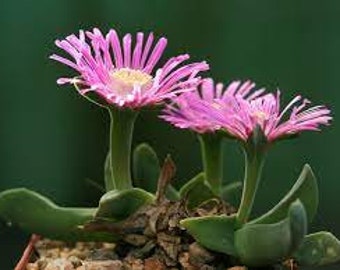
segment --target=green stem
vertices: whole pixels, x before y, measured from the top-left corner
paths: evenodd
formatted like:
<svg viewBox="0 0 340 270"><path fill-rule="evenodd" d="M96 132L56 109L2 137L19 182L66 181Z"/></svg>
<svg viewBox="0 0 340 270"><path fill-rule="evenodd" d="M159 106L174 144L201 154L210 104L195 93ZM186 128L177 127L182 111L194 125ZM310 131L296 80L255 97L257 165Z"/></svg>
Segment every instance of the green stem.
<svg viewBox="0 0 340 270"><path fill-rule="evenodd" d="M215 195L220 195L222 185L223 169L222 137L222 136L215 134L210 134L209 133L205 134L199 135L199 140L201 145L201 149L203 165L204 170L206 179Z"/></svg>
<svg viewBox="0 0 340 270"><path fill-rule="evenodd" d="M238 211L237 216L238 224L241 225L247 222L253 207L254 200L261 177L265 154L263 151L254 149L248 149L246 148L244 152L245 154L245 173L242 194L241 202Z"/></svg>
<svg viewBox="0 0 340 270"><path fill-rule="evenodd" d="M137 112L128 109L122 110L114 108L109 108L110 115L111 119L110 138L110 161L111 165L112 179L108 179L105 184L106 184L106 190L118 189L119 190L128 189L132 187L131 172L130 168L131 148L134 124L135 120L137 116Z"/></svg>

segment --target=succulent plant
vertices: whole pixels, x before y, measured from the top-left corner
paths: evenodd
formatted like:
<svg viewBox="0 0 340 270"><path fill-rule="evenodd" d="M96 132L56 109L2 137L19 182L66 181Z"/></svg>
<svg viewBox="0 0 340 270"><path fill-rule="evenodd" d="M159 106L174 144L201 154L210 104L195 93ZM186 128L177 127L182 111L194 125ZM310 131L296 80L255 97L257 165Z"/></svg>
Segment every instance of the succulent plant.
<svg viewBox="0 0 340 270"><path fill-rule="evenodd" d="M104 176L105 192L100 199L97 208L62 207L41 195L24 187L0 192L0 217L10 225L17 225L28 232L55 239L70 241L98 241L113 242L121 240L124 236L123 225L146 206L161 204L162 199L182 205L190 213L209 203L218 201L223 207L234 197L241 197L236 213L220 215L213 214L197 217L185 217L180 222L181 226L200 244L207 249L228 255L235 261L250 268L279 264L291 258L300 266L320 266L340 261L340 241L329 232L308 233L308 225L314 218L318 205L318 191L317 182L310 166L306 164L296 182L290 190L271 210L256 218L250 218L267 153L274 143L283 139L292 138L305 130L319 130L321 125L327 125L331 119L330 112L325 106L306 107L309 102L297 95L285 108L280 111L280 91L275 94L266 93L264 88L255 90L255 84L249 81L244 82L234 81L224 88L223 84L214 84L213 79L201 79L197 73L207 70L208 66L205 62L182 65L190 56L184 55L170 58L163 67L153 71L166 46L166 38L161 38L151 50L154 37L151 33L144 43L144 33L137 33L133 51L131 34L125 35L121 43L114 29L105 36L97 29L88 32L80 31L79 36L71 35L55 44L73 57L74 62L58 55L50 57L74 69L80 74L73 78L59 78L58 84L70 83L74 85L77 91L88 100L108 110L111 119L110 146L104 165ZM156 152L146 143L138 145L131 155L131 148L134 125L141 108L160 105L168 102L159 117L179 128L190 129L198 134L202 155L203 171L188 181L178 190L169 182L174 173L174 167L169 157L161 168ZM245 170L243 182L227 182L224 186L222 144L225 139L237 141L241 146L245 155Z"/></svg>

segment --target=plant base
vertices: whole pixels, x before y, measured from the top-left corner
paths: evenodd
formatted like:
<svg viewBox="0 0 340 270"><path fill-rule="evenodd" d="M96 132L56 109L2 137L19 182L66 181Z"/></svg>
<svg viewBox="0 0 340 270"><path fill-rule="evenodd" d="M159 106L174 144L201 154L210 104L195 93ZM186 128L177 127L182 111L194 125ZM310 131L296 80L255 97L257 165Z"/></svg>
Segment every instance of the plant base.
<svg viewBox="0 0 340 270"><path fill-rule="evenodd" d="M156 205L150 205L142 209L118 228L125 236L119 243L68 243L43 239L35 244L36 255L31 258L32 262L28 264L26 270L55 270L59 269L76 270L144 270L182 269L195 270L205 269L210 270L216 269L247 270L242 266L238 266L229 256L209 251L199 245L179 225L179 221L185 217L227 214L235 213L235 209L217 200L212 200L193 211L188 211L183 203L164 200ZM89 230L103 226L101 229L117 231L117 228L95 224L89 224ZM268 269L295 269L282 266L282 268L273 267Z"/></svg>

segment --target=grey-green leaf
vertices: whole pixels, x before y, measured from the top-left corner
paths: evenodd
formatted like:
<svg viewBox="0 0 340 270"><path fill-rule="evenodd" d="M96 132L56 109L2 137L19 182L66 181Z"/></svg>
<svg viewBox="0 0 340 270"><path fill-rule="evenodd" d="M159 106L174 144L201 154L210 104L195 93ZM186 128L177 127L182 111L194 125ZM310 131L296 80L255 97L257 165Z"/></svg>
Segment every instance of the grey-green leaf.
<svg viewBox="0 0 340 270"><path fill-rule="evenodd" d="M291 189L281 201L269 211L260 217L249 223L266 224L277 222L281 220L287 216L287 213L291 203L297 199L299 199L303 204L307 214L308 221L311 222L316 214L318 205L318 192L317 181L314 175L310 166L306 164L303 169L298 179L294 185Z"/></svg>
<svg viewBox="0 0 340 270"><path fill-rule="evenodd" d="M242 193L242 182L238 181L239 182L233 182L226 185L222 187L221 194L222 199L226 202L231 204L232 205L237 205L239 204Z"/></svg>
<svg viewBox="0 0 340 270"><path fill-rule="evenodd" d="M72 241L113 241L119 237L112 234L97 232L85 232L80 227L92 219L93 219L96 208L69 208L57 206L57 205L47 198L33 191L23 188L19 188L15 189L7 190L0 193L0 218L4 219L7 223L18 226L25 231L30 233L34 233L54 239Z"/></svg>
<svg viewBox="0 0 340 270"><path fill-rule="evenodd" d="M133 155L133 173L134 179L133 181L135 186L143 189L154 194L156 193L158 183L158 179L160 174L160 163L156 153L151 146L145 143L142 143L135 148ZM177 191L173 186L169 185L166 192L166 197L171 200L179 200L179 195Z"/></svg>
<svg viewBox="0 0 340 270"><path fill-rule="evenodd" d="M123 220L127 218L133 214L141 207L154 201L154 195L144 190L137 188L131 188L133 189L118 190L114 190L110 191L103 195L100 200L98 209L95 214L95 218L104 219L109 219L113 221L119 221Z"/></svg>
<svg viewBox="0 0 340 270"><path fill-rule="evenodd" d="M166 190L166 198L167 198L172 201L176 201L180 200L180 196L178 191L171 185L168 185L167 189Z"/></svg>
<svg viewBox="0 0 340 270"><path fill-rule="evenodd" d="M146 190L152 193L155 193L157 189L157 183L160 172L160 164L157 155L150 145L146 144L147 143L142 143L135 148L133 155L133 169L134 183L136 186Z"/></svg>
<svg viewBox="0 0 340 270"><path fill-rule="evenodd" d="M340 262L340 241L332 234L328 232L318 232L306 236L303 241L296 253L293 256L299 265L304 266L320 266L332 264Z"/></svg>
<svg viewBox="0 0 340 270"><path fill-rule="evenodd" d="M236 255L234 244L234 236L236 216L226 216L213 216L192 218L188 218L181 221L181 225L195 238L195 240L203 246L214 251L221 252L230 255Z"/></svg>
<svg viewBox="0 0 340 270"><path fill-rule="evenodd" d="M200 173L193 178L184 185L182 187L179 192L181 198L186 198L187 202L187 206L190 210L198 206L203 202L215 197L216 197L209 186L206 182L204 173Z"/></svg>
<svg viewBox="0 0 340 270"><path fill-rule="evenodd" d="M284 219L276 223L270 224L247 224L235 232L235 246L238 256L242 262L248 266L260 267L274 264L288 258L301 242L306 233L307 227L307 217L302 203L298 199L296 202L292 203L289 209L288 216Z"/></svg>

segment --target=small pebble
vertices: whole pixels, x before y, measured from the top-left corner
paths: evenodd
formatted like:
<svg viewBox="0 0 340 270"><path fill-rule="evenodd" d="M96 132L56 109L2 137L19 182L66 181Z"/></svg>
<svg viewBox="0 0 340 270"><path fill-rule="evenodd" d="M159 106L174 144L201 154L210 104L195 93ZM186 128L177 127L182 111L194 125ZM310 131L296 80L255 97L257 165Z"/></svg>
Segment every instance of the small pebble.
<svg viewBox="0 0 340 270"><path fill-rule="evenodd" d="M155 258L149 258L145 260L145 270L165 270L166 268L164 264L159 260Z"/></svg>
<svg viewBox="0 0 340 270"><path fill-rule="evenodd" d="M78 258L82 260L86 259L89 256L90 252L89 250L84 250L86 249L80 250L79 250L75 248L69 251L71 252L68 253L68 257L73 256Z"/></svg>
<svg viewBox="0 0 340 270"><path fill-rule="evenodd" d="M123 269L123 265L121 261L114 260L116 261L111 260L109 261L92 261L84 262L83 266L78 267L76 270L121 270Z"/></svg>
<svg viewBox="0 0 340 270"><path fill-rule="evenodd" d="M112 243L102 243L102 247L106 249L109 249L114 250L114 249L116 246L116 244Z"/></svg>
<svg viewBox="0 0 340 270"><path fill-rule="evenodd" d="M48 260L45 258L41 258L37 260L36 263L38 267L38 269L45 269L47 265L50 260Z"/></svg>
<svg viewBox="0 0 340 270"><path fill-rule="evenodd" d="M69 256L68 259L72 264L74 268L76 268L82 265L82 261L77 257L72 255L73 256Z"/></svg>
<svg viewBox="0 0 340 270"><path fill-rule="evenodd" d="M118 258L117 254L112 250L111 249L107 249L101 248L103 249L98 249L91 251L89 255L88 255L86 259L95 261L102 260L117 260Z"/></svg>
<svg viewBox="0 0 340 270"><path fill-rule="evenodd" d="M131 268L131 270L144 270L144 264L143 260L139 259L132 259L130 260L129 261L129 265Z"/></svg>
<svg viewBox="0 0 340 270"><path fill-rule="evenodd" d="M28 263L27 267L26 265L26 270L39 270L39 268L37 264L35 263Z"/></svg>
<svg viewBox="0 0 340 270"><path fill-rule="evenodd" d="M72 263L65 259L57 259L47 264L46 268L43 270L73 270L75 269L72 264Z"/></svg>
<svg viewBox="0 0 340 270"><path fill-rule="evenodd" d="M207 250L195 242L189 246L189 260L191 264L199 266L210 262L214 259L214 256Z"/></svg>

